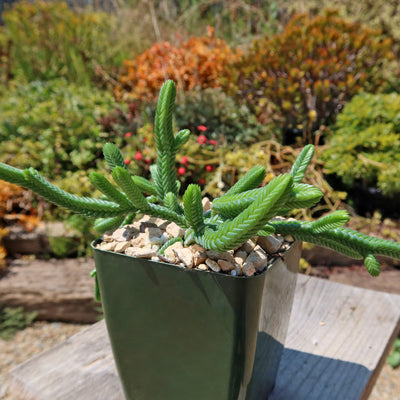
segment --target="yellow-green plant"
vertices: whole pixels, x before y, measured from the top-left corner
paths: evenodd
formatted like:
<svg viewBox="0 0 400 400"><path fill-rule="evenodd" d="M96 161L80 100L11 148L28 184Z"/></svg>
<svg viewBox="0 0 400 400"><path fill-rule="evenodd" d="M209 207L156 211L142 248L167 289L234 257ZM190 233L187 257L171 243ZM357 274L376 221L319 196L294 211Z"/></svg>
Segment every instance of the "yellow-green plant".
<svg viewBox="0 0 400 400"><path fill-rule="evenodd" d="M268 102L273 102L280 112L273 111L273 118L285 128L301 128L306 142L311 142L310 131L317 128L322 124L331 123L343 105L362 89L374 91L385 83L384 64L393 58L390 38L384 38L379 31L372 30L358 23L353 23L339 17L336 12L328 12L314 18L304 14L294 15L281 34L256 40L238 66L240 72L239 87L239 96L246 99L260 118L271 119L271 111L267 108Z"/></svg>
<svg viewBox="0 0 400 400"><path fill-rule="evenodd" d="M326 173L337 175L349 189L357 183L365 187L378 187L384 195L389 196L393 198L400 193L400 181L398 177L400 166L400 95L396 93L386 94L374 94L364 93L354 97L344 108L338 117L331 137L328 141L328 148L321 157L325 164Z"/></svg>
<svg viewBox="0 0 400 400"><path fill-rule="evenodd" d="M306 146L294 164L290 172L276 177L266 186L259 188L267 171L262 165L254 167L222 196L213 201L211 211L203 213L201 188L195 184L188 185L181 204L178 197L180 187L175 166L175 156L189 138L190 130L183 130L173 135L173 115L176 90L174 81L167 81L161 89L155 121L155 137L157 152L157 161L150 169L152 180L147 180L140 176L131 176L121 154L115 144L105 143L103 153L112 171L112 176L119 189L100 173L92 172L89 176L91 183L104 194L107 200L81 197L63 191L47 181L33 168L22 170L0 163L0 179L29 188L49 201L74 212L98 218L94 226L101 231L113 229L130 220L138 213L151 215L172 221L186 230L185 243L197 242L205 248L223 252L237 247L253 236L274 234L291 235L295 238L331 248L357 259L364 259L367 268L371 275L378 275L380 270L379 263L374 255L379 254L400 258L400 244L371 237L342 227L350 219L346 211L336 211L313 222L304 222L273 218L279 215L284 215L294 209L311 207L322 198L322 192L314 186L301 183L314 151L313 145Z"/></svg>
<svg viewBox="0 0 400 400"><path fill-rule="evenodd" d="M114 36L115 27L120 23L114 15L86 10L85 12L73 12L65 2L49 2L41 0L31 1L23 0L16 3L3 13L4 27L4 35L11 41L10 56L13 76L31 81L36 80L46 80L61 77L80 84L89 84L98 77L96 71L105 69L109 70L121 64L128 53L123 38L118 42Z"/></svg>

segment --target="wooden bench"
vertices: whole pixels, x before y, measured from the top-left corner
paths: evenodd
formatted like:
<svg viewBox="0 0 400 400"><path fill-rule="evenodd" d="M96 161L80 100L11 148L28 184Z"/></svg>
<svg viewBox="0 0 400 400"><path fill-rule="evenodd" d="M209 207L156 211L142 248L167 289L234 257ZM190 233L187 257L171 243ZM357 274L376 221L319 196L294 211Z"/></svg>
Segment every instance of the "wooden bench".
<svg viewBox="0 0 400 400"><path fill-rule="evenodd" d="M350 400L367 398L375 382L392 343L400 329L400 296L353 287L299 274L289 330L275 388L269 400L330 400L337 399ZM30 359L10 372L11 388L17 396L23 394L23 399L49 400L124 400L114 364L104 322L99 322L69 339L63 343ZM259 379L263 378L263 371L259 371Z"/></svg>

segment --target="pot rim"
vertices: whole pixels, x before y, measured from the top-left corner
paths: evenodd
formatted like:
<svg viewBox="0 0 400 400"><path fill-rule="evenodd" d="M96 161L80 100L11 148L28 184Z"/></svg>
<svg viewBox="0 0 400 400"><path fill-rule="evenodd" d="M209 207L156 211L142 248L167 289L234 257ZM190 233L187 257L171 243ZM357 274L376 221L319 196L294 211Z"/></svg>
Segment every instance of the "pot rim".
<svg viewBox="0 0 400 400"><path fill-rule="evenodd" d="M276 258L261 272L257 272L253 275L249 276L241 275L236 275L236 276L225 273L218 272L207 270L192 269L177 265L160 261L156 261L148 259L135 257L122 253L118 253L111 251L100 249L94 246L99 243L103 240L99 238L92 241L90 245L92 249L92 251L100 253L109 254L118 257L132 258L133 259L163 265L161 266L173 269L188 273L205 273L210 274L215 276L224 277L232 279L247 279L261 277L270 270L271 270L276 263L280 258ZM291 250L295 242L294 241L284 253L285 254Z"/></svg>

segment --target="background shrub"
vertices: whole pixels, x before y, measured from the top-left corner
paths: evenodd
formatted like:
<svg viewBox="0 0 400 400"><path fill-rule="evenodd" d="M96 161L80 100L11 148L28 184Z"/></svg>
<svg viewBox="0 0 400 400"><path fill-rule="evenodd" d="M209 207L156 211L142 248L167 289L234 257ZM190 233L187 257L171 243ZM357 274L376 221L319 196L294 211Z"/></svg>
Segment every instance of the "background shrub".
<svg viewBox="0 0 400 400"><path fill-rule="evenodd" d="M275 33L280 26L279 17L279 6L278 2L272 1L248 0L233 1L231 0L215 0L211 1L199 0L181 0L177 1L167 0L164 3L160 2L155 2L155 10L160 19L175 25L175 29L181 31L182 28L193 35L201 35L203 27L207 25L214 27L217 35L232 44L241 44L246 43L257 35L268 33ZM168 16L165 10L164 4L168 4ZM144 0L134 1L139 4Z"/></svg>
<svg viewBox="0 0 400 400"><path fill-rule="evenodd" d="M7 340L11 339L18 330L23 330L33 322L37 315L37 312L25 312L23 307L4 307L0 304L0 339Z"/></svg>
<svg viewBox="0 0 400 400"><path fill-rule="evenodd" d="M341 17L357 21L362 23L369 27L380 30L386 35L392 37L398 54L400 39L400 3L396 0L361 0L357 1L349 0L310 0L306 1L290 0L280 0L279 2L286 15L290 15L294 13L307 13L314 16L320 14L323 9L336 9Z"/></svg>
<svg viewBox="0 0 400 400"><path fill-rule="evenodd" d="M267 38L255 41L240 65L241 74L239 88L239 96L251 104L257 115L272 118L264 115L266 101L272 101L280 111L275 119L286 128L301 128L310 142L310 132L322 124L331 122L344 104L363 88L367 90L376 90L384 83L382 67L385 61L393 58L390 39L382 39L379 32L339 18L335 12L329 12L324 15L312 18L304 14L293 16L282 34L276 35L271 39Z"/></svg>
<svg viewBox="0 0 400 400"><path fill-rule="evenodd" d="M0 85L6 85L11 78L11 62L10 57L11 43L7 37L4 33L4 29L0 25Z"/></svg>
<svg viewBox="0 0 400 400"><path fill-rule="evenodd" d="M357 182L365 186L379 187L383 194L391 196L400 193L400 183L398 177L400 169L400 95L395 93L378 95L365 93L354 97L344 108L338 116L336 124L326 150L322 155L327 173L334 174L341 178L346 185L350 186Z"/></svg>
<svg viewBox="0 0 400 400"><path fill-rule="evenodd" d="M74 179L74 173L79 175L85 173L88 169L97 167L99 159L103 163L102 148L104 142L110 140L120 145L124 145L124 138L104 131L98 122L99 118L107 114L116 107L123 107L116 104L110 93L67 83L63 80L55 80L47 82L38 81L12 89L0 100L0 140L2 144L0 151L0 160L20 168L32 166L51 179L60 179L69 178L81 194L83 189L80 179Z"/></svg>
<svg viewBox="0 0 400 400"><path fill-rule="evenodd" d="M239 53L231 49L224 40L216 38L212 28L209 28L207 37L193 37L177 46L167 42L156 43L152 47L141 54L134 60L128 60L124 61L125 71L120 78L121 85L115 89L116 98L128 100L138 100L150 102L156 99L160 88L166 79L173 79L177 84L178 89L185 91L192 90L197 87L203 88L224 86L234 82L234 73L230 66L239 58Z"/></svg>
<svg viewBox="0 0 400 400"><path fill-rule="evenodd" d="M231 143L246 144L271 137L266 127L260 124L254 114L252 114L246 105L238 106L231 97L226 94L219 88L209 88L202 90L196 90L185 93L178 101L175 110L175 120L178 129L189 129L196 134L203 134L209 139L213 139L222 143L233 144ZM203 125L206 129L201 132L196 128Z"/></svg>
<svg viewBox="0 0 400 400"><path fill-rule="evenodd" d="M74 12L63 2L53 2L39 1L31 2L27 0L15 3L13 7L3 13L4 27L4 33L11 43L10 55L12 62L12 71L15 77L29 81L50 79L63 77L70 81L82 84L87 84L96 79L96 72L111 69L122 64L122 60L128 56L125 40L117 40L114 34L118 23L115 15L101 12Z"/></svg>

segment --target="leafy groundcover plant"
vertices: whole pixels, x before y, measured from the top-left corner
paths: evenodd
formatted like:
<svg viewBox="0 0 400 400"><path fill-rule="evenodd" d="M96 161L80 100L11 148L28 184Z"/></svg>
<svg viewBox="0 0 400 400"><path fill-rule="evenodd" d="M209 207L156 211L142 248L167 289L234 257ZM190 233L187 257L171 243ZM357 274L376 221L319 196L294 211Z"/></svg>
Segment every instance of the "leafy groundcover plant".
<svg viewBox="0 0 400 400"><path fill-rule="evenodd" d="M266 169L261 166L254 167L223 195L212 202L211 210L203 213L201 189L197 184L190 184L183 195L183 203L179 201L178 193L180 188L175 167L175 157L178 151L189 139L190 130L183 130L173 135L173 118L176 90L174 82L170 80L164 83L160 93L155 121L155 135L157 151L157 162L150 168L152 181L130 174L117 147L111 143L106 143L102 151L112 171L112 177L119 189L100 173L92 172L89 176L91 183L104 194L104 199L81 197L63 191L46 180L33 168L22 170L0 163L0 179L22 186L35 192L50 202L74 212L96 218L95 228L102 233L128 223L138 214L146 214L174 222L185 230L184 245L196 242L206 249L223 252L236 248L254 236L289 235L298 240L305 241L330 248L356 259L364 259L365 265L370 274L374 276L379 275L380 267L376 254L400 258L400 244L372 237L343 227L350 218L345 211L335 211L313 222L305 222L274 217L287 215L291 210L313 206L320 200L323 192L311 185L300 183L313 154L313 145L308 145L303 149L290 172L276 177L264 187L259 187L266 175ZM160 253L168 246L180 239L174 237L161 248Z"/></svg>

